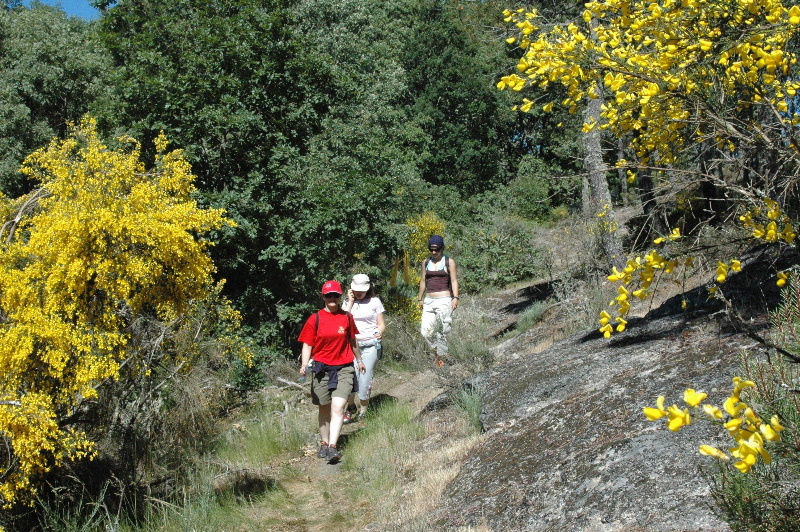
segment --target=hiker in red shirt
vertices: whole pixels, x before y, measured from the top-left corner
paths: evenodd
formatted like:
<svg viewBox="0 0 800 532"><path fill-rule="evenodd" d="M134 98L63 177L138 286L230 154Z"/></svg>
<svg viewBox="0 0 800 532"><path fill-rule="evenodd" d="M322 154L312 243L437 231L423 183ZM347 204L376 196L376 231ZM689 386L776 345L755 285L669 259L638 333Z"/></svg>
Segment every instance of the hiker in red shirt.
<svg viewBox="0 0 800 532"><path fill-rule="evenodd" d="M325 304L324 308L309 317L297 339L303 343L300 370L300 375L306 375L308 363L313 355L311 382L312 403L319 406L318 422L321 439L318 457L327 459L330 464L340 461L341 454L337 447L337 443L343 423L343 416L350 393L358 391L358 382L355 376L354 358L358 363L358 370L363 373L365 368L358 345L355 338L358 331L351 313L342 311L339 304L342 293L341 285L335 279L324 283L322 287L322 295Z"/></svg>

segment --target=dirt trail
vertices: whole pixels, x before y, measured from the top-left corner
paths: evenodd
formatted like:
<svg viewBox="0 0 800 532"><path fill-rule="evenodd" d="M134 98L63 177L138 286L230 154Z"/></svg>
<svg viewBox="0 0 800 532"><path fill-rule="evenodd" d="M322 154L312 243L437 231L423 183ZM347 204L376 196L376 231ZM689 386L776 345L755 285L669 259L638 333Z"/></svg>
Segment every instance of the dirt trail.
<svg viewBox="0 0 800 532"><path fill-rule="evenodd" d="M303 448L300 456L290 459L289 463L277 468L276 483L280 488L281 495L279 502L270 497L250 507L247 511L248 530L293 531L318 531L371 529L370 523L375 519L375 511L364 502L360 508L348 494L348 486L357 481L357 476L343 468L347 461L357 459L347 450L347 439L361 429L356 422L344 426L340 440L343 456L341 463L331 465L317 457L317 445L311 442ZM419 416L430 402L445 390L445 378L442 373L431 368L412 374L378 369L373 390L373 399L376 404L386 400L402 401L412 406L415 415ZM298 408L308 410L312 417L315 410L307 397ZM429 430L428 437L433 435Z"/></svg>
<svg viewBox="0 0 800 532"><path fill-rule="evenodd" d="M360 482L359 471L345 465L357 459L348 448L348 439L360 430L356 423L344 425L340 442L343 458L339 464L332 465L316 457L317 447L315 442L307 444L300 455L270 469L278 472L274 477L280 497L270 497L251 506L247 511L248 530L292 531L369 530L425 530L426 514L433 511L441 494L450 480L457 474L469 450L481 437L464 428L466 421L449 401L436 399L470 376L467 369L457 364L436 368L431 360L430 366L413 373L394 371L383 365L378 365L372 397L376 406L386 400L400 401L411 406L414 414L424 427L425 433L421 440L417 441L403 465L402 501L382 502L379 508L370 505L363 497L348 495L353 485ZM513 328L517 317L536 301L545 299L551 293L547 283L538 285L521 285L481 299L481 312L491 317L495 327L491 332L493 339ZM316 411L308 396L296 407L309 416L309 425ZM498 362L504 361L504 354L498 352L495 357ZM395 504L393 509L384 505ZM531 343L538 342L532 336Z"/></svg>

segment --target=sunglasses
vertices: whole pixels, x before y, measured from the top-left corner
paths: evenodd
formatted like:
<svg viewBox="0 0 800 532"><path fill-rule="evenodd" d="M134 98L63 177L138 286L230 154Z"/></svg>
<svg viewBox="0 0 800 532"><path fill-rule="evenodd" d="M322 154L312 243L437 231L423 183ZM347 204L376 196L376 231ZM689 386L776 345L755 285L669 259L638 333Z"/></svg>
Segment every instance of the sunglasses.
<svg viewBox="0 0 800 532"><path fill-rule="evenodd" d="M328 294L323 294L323 298L327 299L331 299L340 298L341 296L341 294L335 293L326 293Z"/></svg>
<svg viewBox="0 0 800 532"><path fill-rule="evenodd" d="M441 249L440 247L432 246L433 247L429 247L429 251L434 252L436 252L440 250Z"/></svg>

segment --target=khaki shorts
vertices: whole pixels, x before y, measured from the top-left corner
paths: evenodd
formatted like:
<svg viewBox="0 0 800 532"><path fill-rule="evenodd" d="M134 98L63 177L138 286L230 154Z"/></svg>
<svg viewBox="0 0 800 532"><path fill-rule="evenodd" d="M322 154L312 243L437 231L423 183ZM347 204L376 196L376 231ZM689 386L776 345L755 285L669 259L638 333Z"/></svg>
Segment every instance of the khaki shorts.
<svg viewBox="0 0 800 532"><path fill-rule="evenodd" d="M355 375L355 369L352 364L338 370L338 384L336 389L332 390L328 390L328 372L324 371L319 374L313 374L311 381L311 388L312 404L324 406L331 403L333 397L338 397L346 400L353 391L353 383Z"/></svg>

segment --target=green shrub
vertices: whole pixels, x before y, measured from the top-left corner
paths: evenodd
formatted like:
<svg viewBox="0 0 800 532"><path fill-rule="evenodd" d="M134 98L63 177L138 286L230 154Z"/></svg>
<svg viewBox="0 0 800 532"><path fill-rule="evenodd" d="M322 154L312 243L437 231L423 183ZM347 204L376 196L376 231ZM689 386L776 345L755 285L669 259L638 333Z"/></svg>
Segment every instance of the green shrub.
<svg viewBox="0 0 800 532"><path fill-rule="evenodd" d="M553 213L553 208L569 205L575 202L575 197L579 198L580 179L572 177L559 177L560 172L534 156L526 155L521 160L518 167L517 177L508 185L508 196L510 204L510 211L517 215L529 220L540 221L548 220Z"/></svg>
<svg viewBox="0 0 800 532"><path fill-rule="evenodd" d="M478 293L488 288L503 287L511 283L530 278L541 273L542 269L539 258L540 252L534 245L533 223L517 218L510 218L500 213L464 226L455 227L452 232L454 241L449 246L448 254L456 258L459 269L459 282L462 292L471 294Z"/></svg>
<svg viewBox="0 0 800 532"><path fill-rule="evenodd" d="M477 435L483 431L483 426L480 419L483 403L483 395L482 390L475 388L462 388L457 392L453 398L453 403L462 413L466 418L470 426Z"/></svg>
<svg viewBox="0 0 800 532"><path fill-rule="evenodd" d="M718 514L736 531L800 531L800 409L800 402L795 391L800 380L800 368L778 353L764 359L745 352L741 364L743 377L755 383L755 387L748 389L747 401L762 419L769 420L776 414L784 427L780 442L772 442L769 449L774 461L768 465L759 463L746 474L741 474L726 463L704 472L710 483ZM792 275L788 285L782 292L782 302L771 315L772 325L770 336L775 345L792 355L800 355L800 344L797 340L800 329L800 308L798 302L800 295L800 285Z"/></svg>

